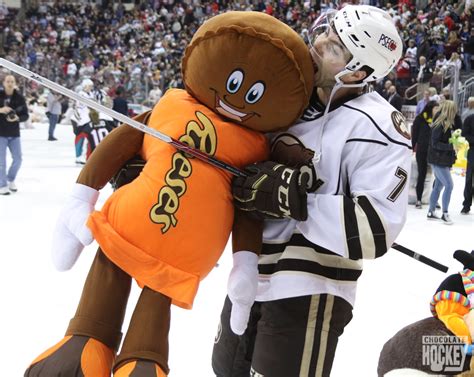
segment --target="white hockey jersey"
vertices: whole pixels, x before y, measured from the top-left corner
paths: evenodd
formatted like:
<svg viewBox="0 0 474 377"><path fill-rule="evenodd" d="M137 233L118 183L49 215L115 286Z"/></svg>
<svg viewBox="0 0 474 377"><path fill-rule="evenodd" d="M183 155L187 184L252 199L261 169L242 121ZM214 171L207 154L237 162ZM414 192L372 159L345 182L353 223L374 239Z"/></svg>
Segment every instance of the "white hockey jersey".
<svg viewBox="0 0 474 377"><path fill-rule="evenodd" d="M308 219L304 223L293 220L266 220L263 237L264 244L259 263L259 285L257 301L266 301L298 296L327 293L341 297L354 306L357 280L362 271L362 260L380 257L386 252L400 232L405 222L408 199L408 186L411 163L411 147L410 136L402 115L376 92L370 92L349 100L323 115L324 108L313 106L306 111L301 121L284 133L274 135L272 143L272 152L278 156L278 160L291 166L291 162L303 163L301 170L315 175L324 182L314 193L308 194Z"/></svg>
<svg viewBox="0 0 474 377"><path fill-rule="evenodd" d="M76 122L78 126L83 126L88 123L90 122L89 109L86 105L77 101L75 101L73 105L73 109L74 109L71 119L72 120ZM81 90L77 93L82 97L91 99L95 99L92 91L88 93L83 90Z"/></svg>
<svg viewBox="0 0 474 377"><path fill-rule="evenodd" d="M110 97L108 96L106 91L102 89L98 90L94 90L93 93L93 98L100 104L105 106L109 108L112 108L112 101ZM103 112L99 112L99 119L102 120L109 122L113 122L114 119L108 115Z"/></svg>

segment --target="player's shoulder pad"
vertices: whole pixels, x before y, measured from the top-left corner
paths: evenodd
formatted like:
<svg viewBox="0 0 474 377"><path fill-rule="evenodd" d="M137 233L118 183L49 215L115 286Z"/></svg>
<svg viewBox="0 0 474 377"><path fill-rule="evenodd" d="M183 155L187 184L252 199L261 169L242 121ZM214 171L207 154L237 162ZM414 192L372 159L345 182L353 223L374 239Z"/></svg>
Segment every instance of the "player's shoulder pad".
<svg viewBox="0 0 474 377"><path fill-rule="evenodd" d="M376 92L371 92L358 97L342 105L350 111L347 115L359 124L359 131L363 132L365 136L391 144L399 145L411 149L411 138L410 129L402 113L398 111Z"/></svg>

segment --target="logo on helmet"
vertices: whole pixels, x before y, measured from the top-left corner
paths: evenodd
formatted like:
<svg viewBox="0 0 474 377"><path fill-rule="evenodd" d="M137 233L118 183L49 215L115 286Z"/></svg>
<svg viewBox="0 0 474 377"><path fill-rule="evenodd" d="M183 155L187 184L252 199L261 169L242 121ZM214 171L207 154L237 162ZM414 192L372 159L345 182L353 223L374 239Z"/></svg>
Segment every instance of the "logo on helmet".
<svg viewBox="0 0 474 377"><path fill-rule="evenodd" d="M381 34L381 35L378 42L380 44L384 47L391 51L394 51L397 47L397 45L393 39L389 37L384 34Z"/></svg>

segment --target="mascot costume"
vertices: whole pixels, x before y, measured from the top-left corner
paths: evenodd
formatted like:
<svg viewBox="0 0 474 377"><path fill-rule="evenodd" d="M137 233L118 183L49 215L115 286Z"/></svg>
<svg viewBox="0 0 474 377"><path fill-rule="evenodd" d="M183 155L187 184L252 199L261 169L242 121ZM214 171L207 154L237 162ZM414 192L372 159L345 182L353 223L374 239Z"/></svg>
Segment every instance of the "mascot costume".
<svg viewBox="0 0 474 377"><path fill-rule="evenodd" d="M57 268L63 270L71 268L84 246L96 239L99 248L84 286L79 305L63 339L35 359L26 371L25 376L68 376L105 377L114 372L114 376L165 376L169 373L168 360L168 339L171 303L190 310L200 282L216 264L232 230L234 255L248 252L255 239L261 239L259 220L248 218L233 209L231 187L232 174L176 150L172 146L123 124L108 135L100 144L82 170L68 202L61 212L53 238L53 259ZM309 101L313 86L313 65L307 48L300 36L289 27L272 17L259 12L229 12L211 18L199 28L186 50L182 62L182 71L186 90L168 90L151 112L139 115L137 120L226 163L241 168L251 163L268 159L268 145L263 133L282 130L296 122ZM113 193L100 211L93 211L99 192L130 158L138 154L146 162L139 176ZM132 279L137 281L142 290L121 348L117 356L122 334L121 330Z"/></svg>
<svg viewBox="0 0 474 377"><path fill-rule="evenodd" d="M423 336L437 336L441 337L456 336L472 350L472 340L474 332L474 250L470 253L458 249L454 254L454 258L463 264L464 269L460 272L449 276L440 284L430 303L430 308L433 316L414 323L402 329L396 334L384 345L379 358L378 371L378 376L417 376L434 374L433 366L423 360ZM472 354L467 354L464 358L459 370L455 370L451 373L443 372L448 375L456 375L466 371L472 377Z"/></svg>

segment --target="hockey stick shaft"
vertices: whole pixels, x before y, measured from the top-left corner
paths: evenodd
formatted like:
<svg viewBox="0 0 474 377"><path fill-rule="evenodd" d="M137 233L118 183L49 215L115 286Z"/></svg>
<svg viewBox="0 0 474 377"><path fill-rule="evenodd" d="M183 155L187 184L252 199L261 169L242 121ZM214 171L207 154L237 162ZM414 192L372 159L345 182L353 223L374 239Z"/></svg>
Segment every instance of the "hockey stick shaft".
<svg viewBox="0 0 474 377"><path fill-rule="evenodd" d="M401 245L394 243L393 242L392 247L392 248L403 253L404 254L409 256L436 269L445 273L448 271L448 267L433 260L423 255L417 253Z"/></svg>
<svg viewBox="0 0 474 377"><path fill-rule="evenodd" d="M112 109L106 107L88 98L83 97L77 93L24 68L0 57L0 65L26 78L46 87L67 97L83 104L95 110L106 114L116 120L128 125L171 145L177 149L205 162L238 176L248 176L243 171L235 167L206 154L199 150L191 147L169 136L132 119Z"/></svg>

